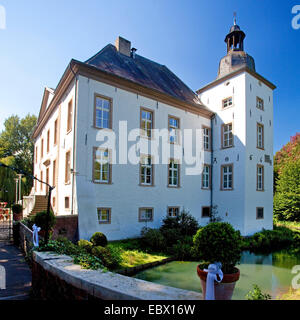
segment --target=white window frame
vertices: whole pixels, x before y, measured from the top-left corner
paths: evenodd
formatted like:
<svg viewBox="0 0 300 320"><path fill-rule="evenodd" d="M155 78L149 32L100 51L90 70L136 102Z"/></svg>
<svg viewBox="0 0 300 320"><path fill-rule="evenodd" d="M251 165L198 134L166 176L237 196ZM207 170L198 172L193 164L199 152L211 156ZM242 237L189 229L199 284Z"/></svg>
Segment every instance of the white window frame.
<svg viewBox="0 0 300 320"><path fill-rule="evenodd" d="M110 129L111 127L111 100L107 98L102 97L98 95L96 95L95 98L95 127L101 129ZM106 119L104 118L104 114L106 113L108 114L108 118ZM104 121L107 121L107 126L104 126ZM98 101L100 100L101 101L101 105L98 105ZM100 116L97 116L97 111L100 112ZM108 107L106 106L105 105L106 102L108 105ZM99 120L100 122L100 123L98 122Z"/></svg>
<svg viewBox="0 0 300 320"><path fill-rule="evenodd" d="M153 170L152 157L149 155L141 155L140 160L140 184L144 186L152 186L153 184ZM148 182L147 183L147 178L150 177L150 181ZM147 173L148 170L150 170L150 174ZM144 170L144 174L143 172Z"/></svg>
<svg viewBox="0 0 300 320"><path fill-rule="evenodd" d="M144 208L139 208L139 222L149 222L153 221L154 211L154 209L149 207L142 207ZM150 211L150 215L149 213Z"/></svg>
<svg viewBox="0 0 300 320"><path fill-rule="evenodd" d="M257 191L263 191L264 189L264 167L262 165L258 165L257 168Z"/></svg>
<svg viewBox="0 0 300 320"><path fill-rule="evenodd" d="M233 124L231 123L227 123L229 124L223 124L222 137L222 147L224 148L228 148L233 147Z"/></svg>
<svg viewBox="0 0 300 320"><path fill-rule="evenodd" d="M233 106L233 100L232 96L227 98L226 98L222 100L222 109L225 109L230 107Z"/></svg>
<svg viewBox="0 0 300 320"><path fill-rule="evenodd" d="M227 165L223 165L222 168L222 190L233 190L233 165L231 164ZM231 187L230 184L230 180L231 182ZM231 172L230 170L231 168Z"/></svg>
<svg viewBox="0 0 300 320"><path fill-rule="evenodd" d="M97 212L98 222L100 224L106 224L110 223L111 219L111 208L97 208ZM102 219L103 215L102 217L102 211L105 211L107 215L107 218L106 219Z"/></svg>
<svg viewBox="0 0 300 320"><path fill-rule="evenodd" d="M175 218L179 216L180 212L180 207L168 207L167 212L167 217L171 218ZM177 210L177 214L176 212ZM170 213L171 211L171 215Z"/></svg>
<svg viewBox="0 0 300 320"><path fill-rule="evenodd" d="M179 177L180 171L179 173L180 167L180 166L179 162L175 159L170 159L168 167L168 186L171 187L179 187ZM177 178L175 176L175 172L177 172ZM175 184L174 182L176 178L177 180ZM175 163L177 166L177 168L175 168ZM171 182L170 184L170 180L171 178Z"/></svg>
<svg viewBox="0 0 300 320"><path fill-rule="evenodd" d="M147 138L151 139L152 137L153 121L154 113L152 110L144 109L146 108L141 108L141 124L140 122L141 128L141 136ZM146 118L143 117L144 112L146 114ZM149 119L147 115L151 115ZM148 124L150 124L150 128L148 128Z"/></svg>
<svg viewBox="0 0 300 320"><path fill-rule="evenodd" d="M169 116L168 121L169 137L170 143L177 144L179 144L179 136L180 122L179 118L173 116ZM177 123L177 127L175 124L173 123Z"/></svg>
<svg viewBox="0 0 300 320"><path fill-rule="evenodd" d="M211 133L211 129L206 127L203 127L203 138L204 150L209 151L211 150L211 137L210 139Z"/></svg>
<svg viewBox="0 0 300 320"><path fill-rule="evenodd" d="M107 149L100 148L96 148L94 149L93 162L93 182L100 183L106 183L106 184L110 183L111 176L110 163L110 151ZM95 167L95 162L98 162L100 166L98 171ZM96 172L100 175L100 179L96 179ZM103 179L103 175L104 177L106 172L107 176L107 179ZM97 156L97 152L98 154L98 159Z"/></svg>
<svg viewBox="0 0 300 320"><path fill-rule="evenodd" d="M202 177L202 189L210 189L210 166L205 164L204 164L203 168Z"/></svg>

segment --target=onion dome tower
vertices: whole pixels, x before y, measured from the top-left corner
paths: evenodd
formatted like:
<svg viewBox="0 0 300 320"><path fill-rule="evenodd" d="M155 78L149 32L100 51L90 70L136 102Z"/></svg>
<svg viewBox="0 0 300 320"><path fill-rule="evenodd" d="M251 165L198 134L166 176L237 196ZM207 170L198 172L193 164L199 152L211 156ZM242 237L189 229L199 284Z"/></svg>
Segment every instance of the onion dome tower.
<svg viewBox="0 0 300 320"><path fill-rule="evenodd" d="M227 46L227 55L221 59L219 66L218 74L218 78L221 78L241 68L245 68L246 67L255 72L255 63L253 58L244 51L244 40L246 36L245 34L236 23L236 16L234 19L234 23L229 32L226 36L224 40Z"/></svg>

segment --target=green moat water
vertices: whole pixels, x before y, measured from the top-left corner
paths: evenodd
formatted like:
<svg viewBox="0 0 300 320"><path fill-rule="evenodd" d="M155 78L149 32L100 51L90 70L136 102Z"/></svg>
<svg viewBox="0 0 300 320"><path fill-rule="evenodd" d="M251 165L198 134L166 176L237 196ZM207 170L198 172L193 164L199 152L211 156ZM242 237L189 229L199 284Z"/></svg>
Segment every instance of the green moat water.
<svg viewBox="0 0 300 320"><path fill-rule="evenodd" d="M300 254L293 254L287 251L282 251L266 255L260 255L247 252L243 252L241 262L238 266L241 272L240 279L237 283L234 293L233 299L238 300L245 299L246 294L253 289L252 285L256 284L265 292L270 294L274 298L283 293L287 292L291 286L292 279L296 276L290 272L294 265L300 265ZM188 262L174 261L139 273L134 277L156 283L193 291L202 292L199 278L196 271L197 262Z"/></svg>

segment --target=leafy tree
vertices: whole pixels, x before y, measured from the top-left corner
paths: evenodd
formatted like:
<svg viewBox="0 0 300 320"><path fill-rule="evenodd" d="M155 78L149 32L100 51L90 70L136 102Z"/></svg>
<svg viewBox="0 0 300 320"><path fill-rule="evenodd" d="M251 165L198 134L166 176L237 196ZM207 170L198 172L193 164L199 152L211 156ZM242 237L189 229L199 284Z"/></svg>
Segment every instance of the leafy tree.
<svg viewBox="0 0 300 320"><path fill-rule="evenodd" d="M16 175L13 171L3 167L0 167L0 201L4 201L9 203L10 204L14 203L15 197L15 181ZM13 166L15 165L14 157L10 156L5 158L0 159L0 161L6 165Z"/></svg>
<svg viewBox="0 0 300 320"><path fill-rule="evenodd" d="M33 156L34 146L33 142L31 138L32 133L37 121L36 116L28 114L25 118L20 119L18 116L14 115L5 120L4 125L5 129L0 133L0 159L6 158L9 159L10 164L32 175L33 169L32 165L33 161ZM28 194L32 187L32 180L24 177L23 182L22 194ZM0 175L0 185L3 185L3 177L4 173L2 173L2 179ZM2 168L6 172L8 169ZM10 178L6 176L7 179L11 179ZM11 183L14 184L14 181Z"/></svg>
<svg viewBox="0 0 300 320"><path fill-rule="evenodd" d="M276 193L274 197L274 215L280 220L296 221L300 221L300 158L294 161L290 161L282 168L277 182Z"/></svg>

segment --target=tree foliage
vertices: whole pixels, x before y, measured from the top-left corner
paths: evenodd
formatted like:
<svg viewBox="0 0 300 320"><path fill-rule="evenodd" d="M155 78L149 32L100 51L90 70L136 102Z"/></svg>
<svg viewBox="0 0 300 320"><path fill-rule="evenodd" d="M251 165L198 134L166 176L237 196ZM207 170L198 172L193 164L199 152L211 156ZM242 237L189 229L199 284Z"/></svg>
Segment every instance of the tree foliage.
<svg viewBox="0 0 300 320"><path fill-rule="evenodd" d="M300 134L298 133L291 138L290 142L285 145L281 150L277 152L274 159L275 194L274 197L274 215L278 220L295 221L300 221Z"/></svg>
<svg viewBox="0 0 300 320"><path fill-rule="evenodd" d="M37 120L36 116L28 114L28 115L21 119L16 115L14 115L5 120L4 125L4 129L0 134L0 161L8 165L14 166L30 174L33 172L33 157L34 145L31 136ZM6 185L6 190L9 190L10 194L8 197L12 197L13 193L11 195L11 186L15 186L13 179L15 177L14 173L8 173L9 169L1 168L0 175L0 186ZM27 194L30 192L32 185L32 180L24 177L23 182L22 194ZM2 197L6 200L3 194Z"/></svg>

